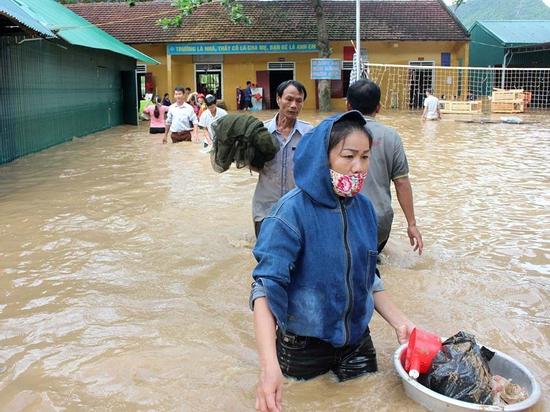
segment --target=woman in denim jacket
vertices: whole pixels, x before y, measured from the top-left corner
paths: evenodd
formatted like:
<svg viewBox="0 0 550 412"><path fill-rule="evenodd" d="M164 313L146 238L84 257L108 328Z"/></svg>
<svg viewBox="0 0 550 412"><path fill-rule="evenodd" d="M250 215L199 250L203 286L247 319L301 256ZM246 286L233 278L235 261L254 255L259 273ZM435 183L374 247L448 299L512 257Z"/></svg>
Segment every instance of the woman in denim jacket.
<svg viewBox="0 0 550 412"><path fill-rule="evenodd" d="M254 323L261 370L257 390L256 409L263 411L280 411L282 407L282 385L283 375L300 379L309 379L333 370L340 382L377 370L376 355L368 326L375 308L395 330L400 343L406 342L414 326L391 301L384 290L382 282L375 274L377 251L377 230L375 213L371 201L359 192L366 176L372 138L364 128L365 120L359 112L353 111L329 117L302 138L296 152L294 174L297 187L280 199L264 222L253 253L258 263L253 272L254 280L250 300L254 313Z"/></svg>

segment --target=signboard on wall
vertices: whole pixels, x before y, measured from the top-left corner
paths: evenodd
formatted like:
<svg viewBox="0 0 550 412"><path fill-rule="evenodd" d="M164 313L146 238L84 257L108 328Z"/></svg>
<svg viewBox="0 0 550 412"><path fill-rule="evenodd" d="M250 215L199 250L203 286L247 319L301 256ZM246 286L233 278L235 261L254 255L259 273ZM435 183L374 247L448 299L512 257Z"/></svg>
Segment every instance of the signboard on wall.
<svg viewBox="0 0 550 412"><path fill-rule="evenodd" d="M311 59L311 80L341 80L341 59L319 58Z"/></svg>
<svg viewBox="0 0 550 412"><path fill-rule="evenodd" d="M193 55L216 54L246 54L269 53L290 53L317 52L317 45L313 42L264 42L258 43L236 42L230 43L169 43L167 46L167 53L170 55Z"/></svg>

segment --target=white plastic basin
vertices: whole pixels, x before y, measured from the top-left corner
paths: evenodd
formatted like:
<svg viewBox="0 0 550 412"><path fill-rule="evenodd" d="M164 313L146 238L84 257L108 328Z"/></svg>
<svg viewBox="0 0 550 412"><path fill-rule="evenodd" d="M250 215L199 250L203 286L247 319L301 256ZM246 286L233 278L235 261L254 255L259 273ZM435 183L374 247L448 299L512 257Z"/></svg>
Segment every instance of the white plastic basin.
<svg viewBox="0 0 550 412"><path fill-rule="evenodd" d="M401 360L401 356L408 344L402 344L395 352L393 356L393 364L401 379L405 391L408 397L412 399L426 408L431 411L447 411L451 412L458 411L523 411L531 407L537 403L541 395L541 390L539 385L532 374L524 365L507 355L491 348L487 348L496 353L489 363L489 365L492 374L498 374L508 379L512 379L513 383L518 384L528 391L529 397L525 400L518 403L505 406L481 405L457 400L447 397L429 389L410 377L403 367Z"/></svg>

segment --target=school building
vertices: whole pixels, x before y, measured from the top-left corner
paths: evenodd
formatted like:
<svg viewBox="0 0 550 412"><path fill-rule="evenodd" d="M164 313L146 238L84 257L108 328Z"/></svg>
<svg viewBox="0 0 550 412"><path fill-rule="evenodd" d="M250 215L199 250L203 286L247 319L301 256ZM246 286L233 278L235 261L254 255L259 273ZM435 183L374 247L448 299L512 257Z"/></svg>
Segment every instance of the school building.
<svg viewBox="0 0 550 412"><path fill-rule="evenodd" d="M263 89L263 109L276 108L275 91L278 84L287 79L294 79L304 83L309 95L304 107L311 110L316 107L316 81L311 79L312 59L320 58L316 44L317 28L314 10L309 1L242 1L244 11L251 20L251 25L236 24L230 21L222 5L218 1L201 5L191 16L183 18L181 27L165 30L157 24L158 19L177 15L177 10L167 1L138 2L131 8L125 3L84 3L67 6L72 10L120 40L159 61L159 65L138 64L138 83L141 93L150 92L157 94L172 93L173 86L180 85L202 92L215 94L231 110L236 110L236 89L245 87L247 79ZM468 32L441 0L397 0L393 1L367 1L361 3L361 48L366 50L369 63L410 64L421 66L468 66L469 42ZM355 37L355 1L325 1L323 5L332 51L331 58L340 59L341 80L332 80L332 108L341 111L345 106L344 98L348 87L354 49L351 42Z"/></svg>

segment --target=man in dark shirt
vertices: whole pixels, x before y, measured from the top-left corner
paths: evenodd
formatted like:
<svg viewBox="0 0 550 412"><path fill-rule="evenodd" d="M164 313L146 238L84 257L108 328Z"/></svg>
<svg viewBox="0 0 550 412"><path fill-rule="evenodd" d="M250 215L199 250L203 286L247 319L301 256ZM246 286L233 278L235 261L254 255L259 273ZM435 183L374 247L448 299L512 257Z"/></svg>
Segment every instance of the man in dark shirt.
<svg viewBox="0 0 550 412"><path fill-rule="evenodd" d="M381 93L379 86L370 80L361 79L350 85L347 95L348 110L358 110L364 115L366 122L365 126L373 137L373 141L367 178L363 187L362 192L372 201L377 215L379 252L383 249L389 237L394 215L391 203L391 192L390 188L392 181L395 187L398 200L407 221L407 233L413 250L421 254L423 250L423 242L421 234L416 224L411 183L408 176L409 172L408 164L402 141L397 131L375 120L375 116L379 113Z"/></svg>
<svg viewBox="0 0 550 412"><path fill-rule="evenodd" d="M244 100L243 109L245 110L249 110L252 106L252 98L251 81L247 81L246 83L246 87L244 93Z"/></svg>

